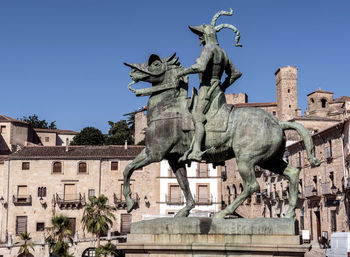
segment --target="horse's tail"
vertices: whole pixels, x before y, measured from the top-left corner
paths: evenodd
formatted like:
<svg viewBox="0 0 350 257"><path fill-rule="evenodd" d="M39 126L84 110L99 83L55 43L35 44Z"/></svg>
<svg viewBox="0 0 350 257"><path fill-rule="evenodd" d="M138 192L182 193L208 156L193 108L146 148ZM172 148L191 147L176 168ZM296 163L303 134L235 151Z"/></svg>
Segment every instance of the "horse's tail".
<svg viewBox="0 0 350 257"><path fill-rule="evenodd" d="M296 130L297 132L301 137L304 143L308 159L312 167L315 167L320 165L320 161L313 155L313 142L309 132L302 124L294 122L285 122L280 121L279 124L281 126L282 130Z"/></svg>

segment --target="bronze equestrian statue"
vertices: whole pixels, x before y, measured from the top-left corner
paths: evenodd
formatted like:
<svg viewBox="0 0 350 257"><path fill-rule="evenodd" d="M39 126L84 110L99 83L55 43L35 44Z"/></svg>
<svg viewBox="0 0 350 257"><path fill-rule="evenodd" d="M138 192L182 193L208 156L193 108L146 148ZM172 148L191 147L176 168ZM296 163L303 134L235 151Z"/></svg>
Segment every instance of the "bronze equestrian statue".
<svg viewBox="0 0 350 257"><path fill-rule="evenodd" d="M259 108L235 108L231 105L226 104L224 90L241 75L234 67L227 57L225 52L215 44L214 60L194 72L193 66L187 69L183 68L175 54L167 58L162 59L154 54L150 55L148 62L139 64L124 64L131 68L130 75L133 81L127 87L138 96L149 96L147 112L146 146L142 151L124 170L124 184L123 193L125 197L128 213L134 208L135 200L131 198L130 177L135 170L152 163L167 159L185 196L186 206L177 213L175 217L187 217L196 204L189 188L185 163L192 159L186 155L191 152L194 144L195 130L197 120L192 116L205 114L205 118L200 120L204 126L205 134L200 145L200 159L218 165L231 158L236 158L238 169L244 183L244 190L233 202L223 210L214 215L214 219L222 219L228 214L232 214L248 197L259 189L255 174L255 165L286 177L290 181L289 192L289 208L285 216L287 218L294 218L297 198L299 175L299 170L291 166L283 160L286 141L284 131L289 129L296 130L304 142L309 162L313 167L321 164L312 154L313 144L312 139L307 129L300 124L292 122L280 122L271 114ZM201 87L206 87L204 91L204 99L196 95L196 90L192 90L192 96L188 99L188 82L187 73L201 73ZM131 86L140 81L150 82L152 87L141 89L135 89ZM236 33L236 46L239 39L239 31L230 24L223 24L222 27L231 27ZM229 77L221 85L219 80L224 70ZM213 62L216 66L216 60L221 64L218 73L213 72ZM232 12L219 12L213 19L223 14L230 15ZM198 105L199 114L192 114ZM212 72L207 76L207 67Z"/></svg>

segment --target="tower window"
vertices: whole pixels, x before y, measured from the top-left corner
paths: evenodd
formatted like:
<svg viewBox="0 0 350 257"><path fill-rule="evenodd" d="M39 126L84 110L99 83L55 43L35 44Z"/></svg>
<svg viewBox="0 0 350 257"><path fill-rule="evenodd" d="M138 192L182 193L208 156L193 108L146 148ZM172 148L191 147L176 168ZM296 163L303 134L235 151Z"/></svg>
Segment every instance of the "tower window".
<svg viewBox="0 0 350 257"><path fill-rule="evenodd" d="M309 100L313 103L314 103L314 99L312 98Z"/></svg>
<svg viewBox="0 0 350 257"><path fill-rule="evenodd" d="M322 108L326 108L327 102L327 100L325 99L321 99L321 102Z"/></svg>
<svg viewBox="0 0 350 257"><path fill-rule="evenodd" d="M288 93L290 93L290 89L288 89Z"/></svg>
<svg viewBox="0 0 350 257"><path fill-rule="evenodd" d="M291 108L291 105L289 105L289 108Z"/></svg>

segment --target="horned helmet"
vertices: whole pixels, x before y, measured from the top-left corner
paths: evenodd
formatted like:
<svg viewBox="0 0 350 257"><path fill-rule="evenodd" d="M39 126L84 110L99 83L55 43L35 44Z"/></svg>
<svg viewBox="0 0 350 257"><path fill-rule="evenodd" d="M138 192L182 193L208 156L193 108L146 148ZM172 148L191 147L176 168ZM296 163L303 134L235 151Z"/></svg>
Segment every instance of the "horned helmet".
<svg viewBox="0 0 350 257"><path fill-rule="evenodd" d="M189 26L189 27L191 31L199 36L201 45L210 44L214 44L218 45L217 37L216 33L220 31L221 29L226 28L232 29L235 33L236 34L235 43L235 47L240 47L243 45L239 44L240 37L240 33L238 29L234 26L230 24L221 24L216 26L216 21L220 16L224 15L228 16L232 16L233 12L233 9L232 11L231 7L229 12L225 11L220 11L213 16L212 20L210 25L205 24L198 26Z"/></svg>

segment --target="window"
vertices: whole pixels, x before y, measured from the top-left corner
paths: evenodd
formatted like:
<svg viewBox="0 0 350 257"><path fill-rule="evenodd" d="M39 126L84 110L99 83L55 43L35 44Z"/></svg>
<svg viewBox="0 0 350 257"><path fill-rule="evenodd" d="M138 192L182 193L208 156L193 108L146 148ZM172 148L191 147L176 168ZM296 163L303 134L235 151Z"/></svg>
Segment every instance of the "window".
<svg viewBox="0 0 350 257"><path fill-rule="evenodd" d="M198 203L209 203L209 185L205 185L202 184L198 185L197 186L197 199L196 199Z"/></svg>
<svg viewBox="0 0 350 257"><path fill-rule="evenodd" d="M171 203L177 203L177 204L182 202L182 197L181 190L179 186L180 185L169 185L169 197L168 201Z"/></svg>
<svg viewBox="0 0 350 257"><path fill-rule="evenodd" d="M49 137L45 137L45 142L49 142Z"/></svg>
<svg viewBox="0 0 350 257"><path fill-rule="evenodd" d="M36 231L44 231L45 225L45 223L43 222L37 222L36 225Z"/></svg>
<svg viewBox="0 0 350 257"><path fill-rule="evenodd" d="M53 173L62 173L62 166L61 162L54 162L53 165Z"/></svg>
<svg viewBox="0 0 350 257"><path fill-rule="evenodd" d="M25 185L21 185L17 187L17 194L18 198L22 197L26 197L27 195L27 186Z"/></svg>
<svg viewBox="0 0 350 257"><path fill-rule="evenodd" d="M89 199L90 197L94 197L95 195L95 190L93 189L89 189L88 191L88 195Z"/></svg>
<svg viewBox="0 0 350 257"><path fill-rule="evenodd" d="M205 163L198 163L197 174L198 177L208 177L208 165Z"/></svg>
<svg viewBox="0 0 350 257"><path fill-rule="evenodd" d="M64 200L67 201L75 201L76 199L77 194L76 193L76 185L74 184L65 184L64 187Z"/></svg>
<svg viewBox="0 0 350 257"><path fill-rule="evenodd" d="M131 222L132 220L132 215L130 214L121 214L121 225L120 232L121 234L125 234L130 233Z"/></svg>
<svg viewBox="0 0 350 257"><path fill-rule="evenodd" d="M314 103L314 99L312 98L310 99L312 103Z"/></svg>
<svg viewBox="0 0 350 257"><path fill-rule="evenodd" d="M22 162L22 170L29 170L30 168L30 163L28 162Z"/></svg>
<svg viewBox="0 0 350 257"><path fill-rule="evenodd" d="M46 187L38 187L38 197L46 197Z"/></svg>
<svg viewBox="0 0 350 257"><path fill-rule="evenodd" d="M286 90L289 92L287 93L290 93L290 89Z"/></svg>
<svg viewBox="0 0 350 257"><path fill-rule="evenodd" d="M6 126L0 126L0 133L2 134L6 133Z"/></svg>
<svg viewBox="0 0 350 257"><path fill-rule="evenodd" d="M111 162L111 170L118 170L119 167L117 166L119 166L118 163L119 162Z"/></svg>
<svg viewBox="0 0 350 257"><path fill-rule="evenodd" d="M337 231L336 216L336 210L331 210L331 230L332 232L336 232Z"/></svg>
<svg viewBox="0 0 350 257"><path fill-rule="evenodd" d="M327 99L321 99L321 106L322 108L326 108L327 104Z"/></svg>
<svg viewBox="0 0 350 257"><path fill-rule="evenodd" d="M27 231L27 216L17 216L16 219L16 235L18 235Z"/></svg>
<svg viewBox="0 0 350 257"><path fill-rule="evenodd" d="M273 116L276 116L277 112L276 114L276 111L274 111L272 112Z"/></svg>
<svg viewBox="0 0 350 257"><path fill-rule="evenodd" d="M79 171L78 169L79 173L87 173L87 166L86 162L80 162L79 165Z"/></svg>

